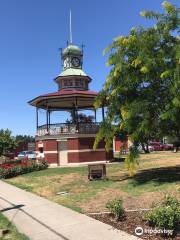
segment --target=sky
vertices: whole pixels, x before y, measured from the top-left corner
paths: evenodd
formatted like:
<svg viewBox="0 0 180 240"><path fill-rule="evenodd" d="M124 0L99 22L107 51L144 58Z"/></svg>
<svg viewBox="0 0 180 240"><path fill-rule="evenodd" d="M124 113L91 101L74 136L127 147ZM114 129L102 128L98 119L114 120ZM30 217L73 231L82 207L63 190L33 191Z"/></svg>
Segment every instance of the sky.
<svg viewBox="0 0 180 240"><path fill-rule="evenodd" d="M40 95L57 91L57 86L53 80L61 71L61 61L59 48L65 48L69 38L69 14L70 8L72 13L72 27L73 43L78 45L85 44L83 69L93 80L90 86L90 90L100 91L108 75L109 69L105 64L107 60L108 56L102 56L103 49L112 42L115 37L122 35L127 35L132 27L141 25L145 27L151 26L152 22L147 20L139 15L139 12L143 10L153 10L158 12L162 12L161 4L164 1L156 0L75 0L0 0L0 128L9 128L15 136L17 134L35 135L36 127L35 118L35 108L28 105L28 101ZM41 111L40 121L45 124L45 116ZM63 122L63 113L59 113L59 122ZM179 0L171 0L171 3L179 5Z"/></svg>

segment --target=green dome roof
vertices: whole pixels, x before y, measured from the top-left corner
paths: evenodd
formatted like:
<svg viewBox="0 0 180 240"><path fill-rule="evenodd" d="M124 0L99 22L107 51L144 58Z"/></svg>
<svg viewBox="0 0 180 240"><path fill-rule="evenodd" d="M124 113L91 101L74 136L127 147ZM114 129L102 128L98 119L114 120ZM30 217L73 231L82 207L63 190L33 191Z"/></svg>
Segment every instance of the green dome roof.
<svg viewBox="0 0 180 240"><path fill-rule="evenodd" d="M67 46L63 51L63 55L69 54L70 53L77 54L81 55L81 53L82 55L81 50L78 46L70 44L70 45Z"/></svg>

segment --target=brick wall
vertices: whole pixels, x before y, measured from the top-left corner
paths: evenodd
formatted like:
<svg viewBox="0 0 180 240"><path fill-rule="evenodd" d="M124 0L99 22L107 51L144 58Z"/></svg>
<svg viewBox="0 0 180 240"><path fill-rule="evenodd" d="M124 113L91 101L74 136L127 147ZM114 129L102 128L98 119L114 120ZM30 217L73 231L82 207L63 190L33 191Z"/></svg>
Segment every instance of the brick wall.
<svg viewBox="0 0 180 240"><path fill-rule="evenodd" d="M100 151L95 152L95 151L91 152L75 152L71 153L73 152L68 153L68 162L71 163L86 162L101 161L105 161L106 159L106 155L105 151L100 152Z"/></svg>
<svg viewBox="0 0 180 240"><path fill-rule="evenodd" d="M103 151L105 144L102 140L98 146L97 151L89 151L94 149L93 148L95 138L93 137L86 137L84 138L69 138L67 141L67 151L71 151L69 152L68 153L68 162L70 163L87 162L100 161L104 161L112 159L112 151L109 152L109 153L104 150ZM50 164L53 163L59 164L58 144L61 144L61 142L57 142L57 140L55 139L47 139L49 140L45 140L39 141L39 143L43 143L43 147L45 160ZM36 143L36 148L38 152L38 142L38 140ZM74 149L74 152L70 152L73 151Z"/></svg>
<svg viewBox="0 0 180 240"><path fill-rule="evenodd" d="M38 141L36 143L36 151L40 150L38 149L38 145L39 143L43 143L44 160L48 162L50 164L55 163L53 164L58 164L58 156L57 147L57 143L56 139L52 139L48 140ZM49 151L48 152L48 153L45 152Z"/></svg>
<svg viewBox="0 0 180 240"><path fill-rule="evenodd" d="M56 153L45 153L45 161L46 161L50 164L58 164L58 154Z"/></svg>
<svg viewBox="0 0 180 240"><path fill-rule="evenodd" d="M100 142L97 148L97 151L90 151L88 150L93 150L93 147L95 138L93 137L88 137L84 138L80 138L72 139L68 139L68 150L79 150L79 152L68 152L68 162L70 163L87 162L100 161L104 161L112 159L113 155L113 151L112 150L108 153L104 150L103 150L105 146L105 142L103 141Z"/></svg>
<svg viewBox="0 0 180 240"><path fill-rule="evenodd" d="M44 140L43 143L44 147L44 151L57 151L57 141L53 139L54 140Z"/></svg>
<svg viewBox="0 0 180 240"><path fill-rule="evenodd" d="M80 149L78 150L89 149L93 149L94 142L95 138L93 137L87 137L83 138L78 138L68 139L68 150L75 150ZM98 146L97 149L104 148L105 144L103 141L101 141Z"/></svg>
<svg viewBox="0 0 180 240"><path fill-rule="evenodd" d="M120 139L116 138L114 140L114 151L120 151L123 146L123 149L127 151L128 149L128 141L126 141L122 142Z"/></svg>

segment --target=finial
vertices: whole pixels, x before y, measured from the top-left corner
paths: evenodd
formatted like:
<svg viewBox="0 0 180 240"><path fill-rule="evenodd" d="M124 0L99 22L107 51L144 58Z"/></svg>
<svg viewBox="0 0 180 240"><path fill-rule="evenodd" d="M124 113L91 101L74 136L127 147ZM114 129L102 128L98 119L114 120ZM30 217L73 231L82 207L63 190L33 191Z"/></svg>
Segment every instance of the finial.
<svg viewBox="0 0 180 240"><path fill-rule="evenodd" d="M71 13L71 9L70 11L70 23L69 21L70 25L69 28L70 26L70 44L72 44L72 24Z"/></svg>

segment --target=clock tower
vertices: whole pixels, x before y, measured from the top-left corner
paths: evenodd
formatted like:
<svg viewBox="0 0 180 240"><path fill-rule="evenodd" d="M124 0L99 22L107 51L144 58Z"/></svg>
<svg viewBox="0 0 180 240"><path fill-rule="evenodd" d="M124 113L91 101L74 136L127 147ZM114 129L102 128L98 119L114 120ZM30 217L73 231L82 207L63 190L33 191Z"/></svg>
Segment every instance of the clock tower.
<svg viewBox="0 0 180 240"><path fill-rule="evenodd" d="M108 160L112 158L112 151L106 152L105 147L105 142L101 141L95 150L93 147L94 143L97 132L98 132L100 123L96 120L96 110L94 106L95 100L99 94L95 91L89 90L89 84L92 80L83 70L82 66L83 62L83 51L76 45L72 44L71 15L71 10L70 12L70 43L67 47L63 49L61 55L62 69L59 75L54 79L59 89L55 92L41 95L29 101L29 104L36 107L36 126L37 130L36 135L36 146L37 158L40 162L43 159L50 164L55 164L61 166L66 166L69 164L96 162L104 163ZM71 113L69 118L65 123L65 121L53 123L52 114L58 111ZM46 115L45 124L39 126L39 109L46 110ZM93 115L87 116L81 112L85 110L91 111ZM104 107L102 104L102 121L104 121L105 114L104 113Z"/></svg>
<svg viewBox="0 0 180 240"><path fill-rule="evenodd" d="M75 68L82 69L82 59L83 55L79 47L78 47L74 45L70 44L68 47L63 50L62 55L63 70L67 69L68 68Z"/></svg>
<svg viewBox="0 0 180 240"><path fill-rule="evenodd" d="M63 68L61 73L55 78L55 81L58 85L58 90L88 90L89 88L89 82L91 82L91 78L88 76L86 74L82 69L83 59L83 55L82 51L78 46L71 44L70 44L62 51L61 58Z"/></svg>

